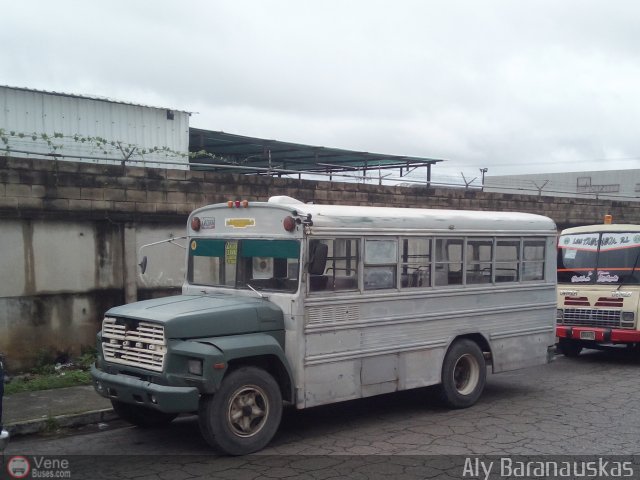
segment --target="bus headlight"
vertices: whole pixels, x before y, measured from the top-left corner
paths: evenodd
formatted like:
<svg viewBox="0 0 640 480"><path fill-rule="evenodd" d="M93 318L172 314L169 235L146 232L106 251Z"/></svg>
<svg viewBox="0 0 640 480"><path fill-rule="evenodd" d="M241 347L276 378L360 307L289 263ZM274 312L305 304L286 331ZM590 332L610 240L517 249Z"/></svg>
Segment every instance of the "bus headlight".
<svg viewBox="0 0 640 480"><path fill-rule="evenodd" d="M203 363L201 359L189 359L188 362L188 369L189 373L195 375L202 376L203 372Z"/></svg>
<svg viewBox="0 0 640 480"><path fill-rule="evenodd" d="M633 327L635 323L635 312L631 312L625 311L626 312L622 312L621 321L621 326L626 327Z"/></svg>
<svg viewBox="0 0 640 480"><path fill-rule="evenodd" d="M564 315L564 310L562 309L557 309L556 322L559 323L563 323Z"/></svg>

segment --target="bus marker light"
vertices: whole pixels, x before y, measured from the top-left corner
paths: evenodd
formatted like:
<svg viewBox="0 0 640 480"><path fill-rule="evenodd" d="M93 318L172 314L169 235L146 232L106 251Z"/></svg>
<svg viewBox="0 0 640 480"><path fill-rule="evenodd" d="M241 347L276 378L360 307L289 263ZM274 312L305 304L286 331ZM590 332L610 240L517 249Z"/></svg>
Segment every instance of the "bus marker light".
<svg viewBox="0 0 640 480"><path fill-rule="evenodd" d="M294 231L296 224L295 220L292 216L288 216L284 218L283 223L284 229L289 232L290 232Z"/></svg>
<svg viewBox="0 0 640 480"><path fill-rule="evenodd" d="M199 218L200 217L193 217L191 221L191 226L192 230L197 231L199 231L201 227L201 222Z"/></svg>
<svg viewBox="0 0 640 480"><path fill-rule="evenodd" d="M249 201L245 199L246 200L231 200L227 201L227 206L230 208L248 208L249 204Z"/></svg>
<svg viewBox="0 0 640 480"><path fill-rule="evenodd" d="M608 214L604 216L604 224L612 224L612 215Z"/></svg>

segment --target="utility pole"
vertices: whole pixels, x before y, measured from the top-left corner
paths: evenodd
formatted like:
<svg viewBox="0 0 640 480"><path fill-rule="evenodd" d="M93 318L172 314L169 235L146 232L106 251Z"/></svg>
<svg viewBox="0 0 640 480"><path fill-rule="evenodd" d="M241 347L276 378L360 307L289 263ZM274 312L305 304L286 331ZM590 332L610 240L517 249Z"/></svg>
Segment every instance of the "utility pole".
<svg viewBox="0 0 640 480"><path fill-rule="evenodd" d="M481 186L481 191L484 191L485 175L488 170L488 168L486 167L479 169L481 173L482 177L481 183L482 187Z"/></svg>

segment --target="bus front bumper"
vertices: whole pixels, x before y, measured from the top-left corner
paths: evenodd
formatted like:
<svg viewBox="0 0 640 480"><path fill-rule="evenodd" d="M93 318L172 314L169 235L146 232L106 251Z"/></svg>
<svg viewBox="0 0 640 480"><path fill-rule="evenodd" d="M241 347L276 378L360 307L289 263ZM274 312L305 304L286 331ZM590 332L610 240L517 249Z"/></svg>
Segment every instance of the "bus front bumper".
<svg viewBox="0 0 640 480"><path fill-rule="evenodd" d="M180 387L159 385L124 375L109 374L98 369L93 365L91 371L95 390L99 394L107 398L125 403L142 406L168 413L188 413L197 411L200 397L199 390L195 387Z"/></svg>
<svg viewBox="0 0 640 480"><path fill-rule="evenodd" d="M629 343L640 343L640 331L635 330L617 329L597 327L577 326L566 326L558 325L556 328L556 337L562 338L603 343L618 343L622 344Z"/></svg>

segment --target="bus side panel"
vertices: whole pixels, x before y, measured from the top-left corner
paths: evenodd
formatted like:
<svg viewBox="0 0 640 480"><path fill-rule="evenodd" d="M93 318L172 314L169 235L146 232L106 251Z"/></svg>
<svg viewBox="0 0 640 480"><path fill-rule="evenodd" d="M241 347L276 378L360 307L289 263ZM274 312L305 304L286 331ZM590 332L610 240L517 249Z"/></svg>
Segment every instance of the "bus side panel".
<svg viewBox="0 0 640 480"><path fill-rule="evenodd" d="M394 295L361 297L356 294L310 299L305 309L304 342L304 407L436 384L440 382L443 358L455 338L478 333L490 342L494 363L494 371L508 370L546 363L548 348L555 342L555 286L537 284L457 290L419 292L408 296Z"/></svg>
<svg viewBox="0 0 640 480"><path fill-rule="evenodd" d="M360 397L361 387L360 379L361 363L361 359L352 360L307 366L305 370L305 407L309 407L354 399Z"/></svg>
<svg viewBox="0 0 640 480"><path fill-rule="evenodd" d="M400 354L399 371L399 390L410 389L424 387L440 383L440 375L443 359L447 349L445 347L417 351L407 352Z"/></svg>
<svg viewBox="0 0 640 480"><path fill-rule="evenodd" d="M391 355L382 355L358 359L318 364L305 367L305 397L304 406L309 407L377 395L407 389L423 387L439 383L443 357L445 352L445 348L432 348L434 349L407 352Z"/></svg>
<svg viewBox="0 0 640 480"><path fill-rule="evenodd" d="M549 363L548 352L548 347L552 346L555 342L555 332L547 332L541 333L501 338L499 335L492 335L491 344L493 355L493 372L497 373Z"/></svg>

